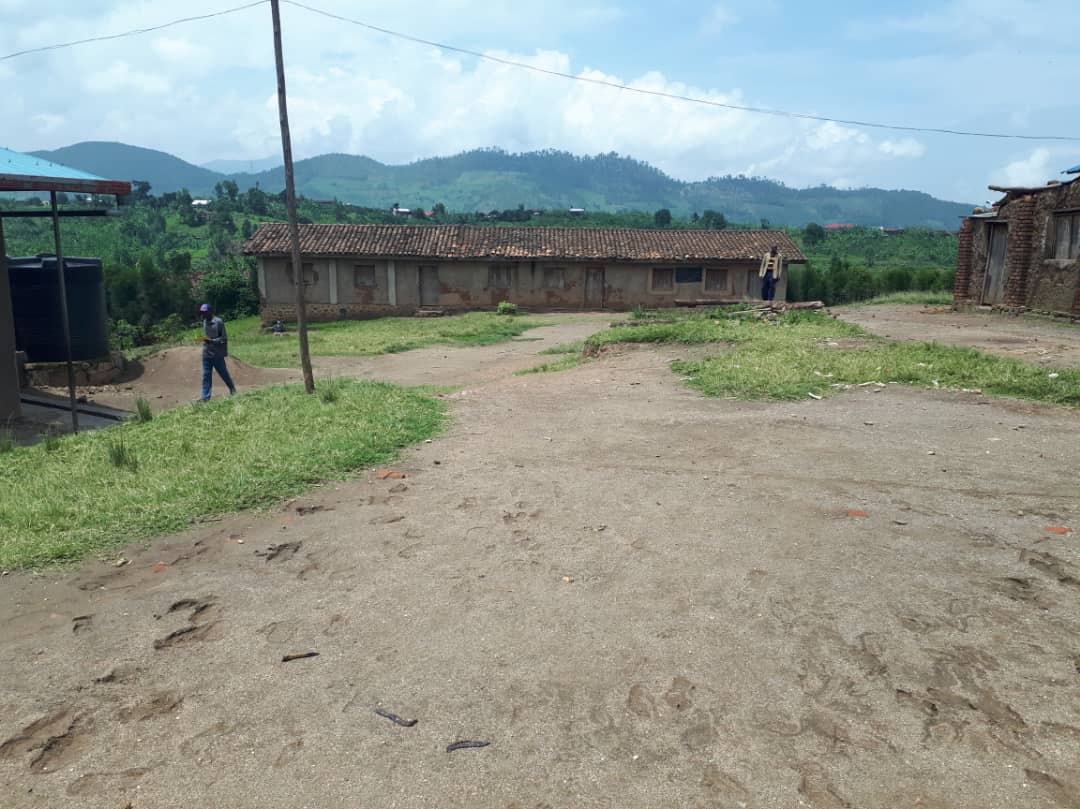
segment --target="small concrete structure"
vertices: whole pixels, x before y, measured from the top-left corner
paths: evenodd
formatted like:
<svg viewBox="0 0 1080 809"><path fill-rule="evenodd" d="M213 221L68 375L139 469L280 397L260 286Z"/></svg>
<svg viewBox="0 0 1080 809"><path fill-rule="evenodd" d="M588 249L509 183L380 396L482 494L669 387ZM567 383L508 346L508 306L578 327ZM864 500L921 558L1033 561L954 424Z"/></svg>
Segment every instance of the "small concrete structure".
<svg viewBox="0 0 1080 809"><path fill-rule="evenodd" d="M759 299L761 284L759 273L762 256L776 244L786 264L805 262L805 257L783 231L743 230L671 230L405 225L300 225L300 240L309 317L314 321L411 314L424 307L454 310L493 308L504 300L533 310L591 310L729 303ZM262 320L267 323L295 318L294 278L286 224L261 225L243 250L257 258ZM776 298L785 299L787 272L783 272L777 284Z"/></svg>
<svg viewBox="0 0 1080 809"><path fill-rule="evenodd" d="M964 220L960 231L953 299L957 305L985 305L1010 309L1024 309L1080 316L1080 182L1071 181L1053 181L1038 187L989 187L1006 195L989 210L978 209Z"/></svg>

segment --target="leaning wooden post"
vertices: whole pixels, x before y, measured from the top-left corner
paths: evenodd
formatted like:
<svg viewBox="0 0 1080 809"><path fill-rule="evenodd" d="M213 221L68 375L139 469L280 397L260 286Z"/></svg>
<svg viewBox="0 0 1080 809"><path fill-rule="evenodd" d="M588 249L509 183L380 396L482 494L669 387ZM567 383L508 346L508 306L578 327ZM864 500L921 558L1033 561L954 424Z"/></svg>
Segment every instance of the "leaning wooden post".
<svg viewBox="0 0 1080 809"><path fill-rule="evenodd" d="M296 203L291 143L288 119L280 21L279 0L270 0L272 13L281 135L284 165L286 202L296 300L296 319L301 366L306 392L313 393L315 389L310 357L307 328L306 308L304 296L304 277L296 210Z"/></svg>

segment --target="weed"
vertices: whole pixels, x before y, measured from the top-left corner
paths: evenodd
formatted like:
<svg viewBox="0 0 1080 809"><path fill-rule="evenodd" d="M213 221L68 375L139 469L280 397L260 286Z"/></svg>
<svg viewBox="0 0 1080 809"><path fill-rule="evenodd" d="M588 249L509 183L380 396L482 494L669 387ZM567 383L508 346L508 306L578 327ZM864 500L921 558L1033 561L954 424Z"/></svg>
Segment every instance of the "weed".
<svg viewBox="0 0 1080 809"><path fill-rule="evenodd" d="M496 312L498 315L511 316L518 314L518 306L514 303L507 301L501 301L497 306Z"/></svg>
<svg viewBox="0 0 1080 809"><path fill-rule="evenodd" d="M131 471L136 471L138 467L138 461L131 447L127 442L122 431L116 430L115 435L110 437L106 444L109 460L113 467L120 469L127 469Z"/></svg>
<svg viewBox="0 0 1080 809"><path fill-rule="evenodd" d="M322 402L326 404L330 404L338 401L342 394L344 387L342 379L328 378L319 382L315 388Z"/></svg>
<svg viewBox="0 0 1080 809"><path fill-rule="evenodd" d="M7 428L0 430L0 454L8 453L13 451L15 447L14 435L10 428Z"/></svg>
<svg viewBox="0 0 1080 809"><path fill-rule="evenodd" d="M144 397L138 397L135 403L135 413L132 420L138 423L147 423L152 420L153 416L150 404Z"/></svg>
<svg viewBox="0 0 1080 809"><path fill-rule="evenodd" d="M56 452L60 447L60 430L56 425L50 424L42 435L42 444L46 452Z"/></svg>

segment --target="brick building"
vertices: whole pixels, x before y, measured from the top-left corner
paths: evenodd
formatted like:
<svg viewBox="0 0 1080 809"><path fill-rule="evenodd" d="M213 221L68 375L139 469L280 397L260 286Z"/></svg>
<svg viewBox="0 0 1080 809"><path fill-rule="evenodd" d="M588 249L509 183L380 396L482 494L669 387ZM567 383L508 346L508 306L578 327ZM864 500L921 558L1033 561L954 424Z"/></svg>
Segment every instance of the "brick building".
<svg viewBox="0 0 1080 809"><path fill-rule="evenodd" d="M427 225L314 225L300 225L301 254L310 318L318 321L412 313L425 306L460 310L490 308L505 300L533 309L620 309L735 302L760 297L758 271L762 256L776 244L786 263L805 263L805 257L784 232L757 230L658 230ZM294 318L295 287L287 225L268 224L261 226L243 248L245 253L256 257L262 319L267 322ZM786 291L787 272L781 273L775 296L782 301Z"/></svg>
<svg viewBox="0 0 1080 809"><path fill-rule="evenodd" d="M1080 183L1074 179L1066 182L1053 182L1037 187L989 187L1006 195L989 211L978 211L965 219L960 232L954 298L958 305L986 305L1080 315Z"/></svg>

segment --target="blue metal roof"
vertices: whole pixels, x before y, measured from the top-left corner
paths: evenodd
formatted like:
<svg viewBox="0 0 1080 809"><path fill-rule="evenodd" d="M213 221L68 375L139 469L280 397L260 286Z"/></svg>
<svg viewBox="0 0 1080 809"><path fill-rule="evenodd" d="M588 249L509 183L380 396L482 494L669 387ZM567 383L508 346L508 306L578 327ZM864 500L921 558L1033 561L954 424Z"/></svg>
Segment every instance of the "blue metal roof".
<svg viewBox="0 0 1080 809"><path fill-rule="evenodd" d="M130 193L130 183L108 180L89 173L27 154L0 147L0 191L66 191L122 195Z"/></svg>
<svg viewBox="0 0 1080 809"><path fill-rule="evenodd" d="M61 165L41 158L0 147L0 174L33 177L47 177L78 180L103 180L104 178L76 169Z"/></svg>
<svg viewBox="0 0 1080 809"><path fill-rule="evenodd" d="M1069 174L1080 174L1080 164L1066 170L1062 173Z"/></svg>

